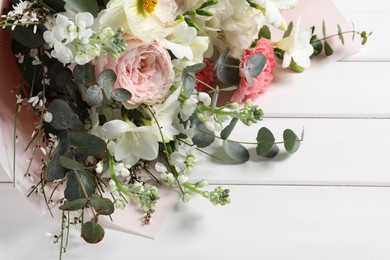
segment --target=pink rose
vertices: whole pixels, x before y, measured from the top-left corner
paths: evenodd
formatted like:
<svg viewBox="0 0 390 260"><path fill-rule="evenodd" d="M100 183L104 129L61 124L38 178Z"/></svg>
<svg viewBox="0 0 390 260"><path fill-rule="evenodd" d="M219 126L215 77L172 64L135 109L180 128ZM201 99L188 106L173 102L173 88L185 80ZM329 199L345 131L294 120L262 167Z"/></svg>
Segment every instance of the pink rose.
<svg viewBox="0 0 390 260"><path fill-rule="evenodd" d="M114 86L116 88L124 88L133 94L131 99L122 104L127 108L134 108L142 104L151 105L163 102L165 99L174 79L174 73L170 57L167 51L158 43L154 41L148 43L135 39L130 39L126 41L128 45L127 49L117 58L107 57L98 60L96 67L98 73L106 69L111 69L117 74L117 80Z"/></svg>
<svg viewBox="0 0 390 260"><path fill-rule="evenodd" d="M261 94L265 92L268 86L271 82L273 78L273 74L276 64L276 60L274 54L274 47L271 41L263 38L261 38L257 43L255 47L243 50L243 54L240 62L240 66L243 66L245 61L250 57L248 56L254 53L260 52L266 56L267 60L265 66L263 70L257 77L253 78L253 85L249 86L247 81L245 77L244 70L240 68L240 76L241 80L238 88L233 94L231 98L231 102L244 102L248 99L254 100Z"/></svg>
<svg viewBox="0 0 390 260"><path fill-rule="evenodd" d="M195 77L200 80L200 81L197 81L196 87L197 91L202 92L207 92L211 90L210 88L200 82L201 81L205 83L211 86L212 86L213 83L215 79L215 72L213 69L213 65L208 59L204 59L204 61L203 62L207 65L200 71L196 72Z"/></svg>

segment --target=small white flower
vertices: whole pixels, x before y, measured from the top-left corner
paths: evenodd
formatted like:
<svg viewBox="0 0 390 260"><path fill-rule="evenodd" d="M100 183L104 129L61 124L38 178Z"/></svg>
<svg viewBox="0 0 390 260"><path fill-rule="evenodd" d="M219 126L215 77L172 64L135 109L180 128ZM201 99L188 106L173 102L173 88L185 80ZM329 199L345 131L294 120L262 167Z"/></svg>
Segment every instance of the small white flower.
<svg viewBox="0 0 390 260"><path fill-rule="evenodd" d="M182 120L184 121L188 120L190 116L194 113L197 107L198 99L198 97L194 95L191 95L189 98L184 101L180 111L180 115Z"/></svg>
<svg viewBox="0 0 390 260"><path fill-rule="evenodd" d="M16 57L18 59L18 63L22 64L24 61L24 55L23 55L20 53L16 54L15 55L15 59Z"/></svg>
<svg viewBox="0 0 390 260"><path fill-rule="evenodd" d="M200 92L198 93L199 101L203 102L204 105L209 106L211 104L211 100L210 95L204 92Z"/></svg>
<svg viewBox="0 0 390 260"><path fill-rule="evenodd" d="M109 192L113 192L117 190L117 187L114 180L109 180L107 188L108 193Z"/></svg>
<svg viewBox="0 0 390 260"><path fill-rule="evenodd" d="M45 111L45 113L43 115L43 119L44 121L49 123L50 122L52 121L53 117L52 113L48 112L50 111Z"/></svg>
<svg viewBox="0 0 390 260"><path fill-rule="evenodd" d="M96 165L95 172L99 174L103 172L103 161L99 161Z"/></svg>

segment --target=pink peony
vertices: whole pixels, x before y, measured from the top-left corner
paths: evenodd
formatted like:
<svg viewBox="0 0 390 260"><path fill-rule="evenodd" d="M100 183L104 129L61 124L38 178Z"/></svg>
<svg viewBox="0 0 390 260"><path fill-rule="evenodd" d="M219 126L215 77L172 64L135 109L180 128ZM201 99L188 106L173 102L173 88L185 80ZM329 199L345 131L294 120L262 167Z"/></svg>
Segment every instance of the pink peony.
<svg viewBox="0 0 390 260"><path fill-rule="evenodd" d="M213 69L213 65L208 59L204 59L204 61L203 62L207 65L200 71L199 71L195 74L196 78L200 80L200 81L197 81L196 90L199 92L207 92L212 90L200 82L201 81L209 85L212 86L213 83L215 79L215 77L214 79L215 73Z"/></svg>
<svg viewBox="0 0 390 260"><path fill-rule="evenodd" d="M159 43L155 42L146 43L140 40L134 39L127 40L128 48L117 58L107 57L99 59L96 65L97 74L106 69L111 69L117 74L117 80L114 86L116 88L124 88L133 94L131 99L122 104L127 108L134 108L142 104L151 105L163 102L165 99L174 79L174 73L170 57L167 51Z"/></svg>
<svg viewBox="0 0 390 260"><path fill-rule="evenodd" d="M257 77L253 78L253 85L249 86L245 77L244 70L240 68L240 76L241 80L238 88L233 94L231 98L231 102L237 102L241 103L249 99L253 100L266 91L267 87L271 82L273 78L274 69L276 65L276 61L273 50L274 49L272 41L262 38L257 42L256 47L243 50L243 54L240 62L240 66L243 66L245 61L248 59L251 54L255 53L260 52L266 56L267 60L265 66L263 70Z"/></svg>

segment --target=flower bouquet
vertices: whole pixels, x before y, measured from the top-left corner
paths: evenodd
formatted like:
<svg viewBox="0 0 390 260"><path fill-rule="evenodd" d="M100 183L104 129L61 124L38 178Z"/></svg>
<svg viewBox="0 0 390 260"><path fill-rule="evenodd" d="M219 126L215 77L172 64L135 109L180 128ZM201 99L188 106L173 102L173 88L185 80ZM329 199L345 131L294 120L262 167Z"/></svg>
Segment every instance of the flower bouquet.
<svg viewBox="0 0 390 260"><path fill-rule="evenodd" d="M323 39L318 36L314 27L301 27L301 18L288 24L282 15L282 11L294 8L298 1L256 0L201 0L197 1L163 0L87 0L41 0L17 1L5 6L0 25L7 30L1 32L7 57L13 56L19 72L9 72L20 77L5 80L2 95L6 109L1 112L2 125L13 125L12 142L6 142L1 153L7 160L1 167L12 175L15 184L23 189L28 196L39 200L48 210L61 212L61 233L54 239L60 242L61 252L65 250L68 230L71 225L81 225L81 237L89 243L98 243L104 236L103 226L116 221L116 216L128 208L140 227L131 230L140 234L144 225L151 224L154 212L168 207L178 193L185 202L196 194L208 199L214 206L230 204L230 191L219 186L213 190L207 189L207 180L191 181L191 175L198 160L205 156L216 157L207 150L209 146L222 145L226 158L240 164L248 161L250 155L245 145L255 145L257 155L268 158L276 157L282 145L289 154L297 151L304 136L286 128L283 134L283 140L277 141L269 128L261 127L250 143L229 139L230 135L237 125L252 126L263 119L263 111L253 102L265 91L273 79L276 66L301 72L310 66L311 58L318 55L333 55L333 49L328 39L336 35L344 43L344 33L340 27L335 35L327 36L325 22L322 26ZM352 36L359 35L364 45L369 34L352 30ZM9 128L3 128L0 133L5 140L10 134ZM277 38L273 37L275 29L284 32Z"/></svg>

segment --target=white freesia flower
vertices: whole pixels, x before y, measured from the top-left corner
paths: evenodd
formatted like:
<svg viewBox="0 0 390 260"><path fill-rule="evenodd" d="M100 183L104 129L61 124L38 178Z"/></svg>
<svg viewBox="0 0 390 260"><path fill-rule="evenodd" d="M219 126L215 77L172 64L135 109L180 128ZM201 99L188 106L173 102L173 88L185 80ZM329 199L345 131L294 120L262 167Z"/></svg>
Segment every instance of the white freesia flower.
<svg viewBox="0 0 390 260"><path fill-rule="evenodd" d="M285 21L281 14L280 10L287 10L291 9L295 7L298 1L299 0L256 0L255 3L265 8L265 17L266 21L277 28L281 29L282 30L286 30L287 26Z"/></svg>
<svg viewBox="0 0 390 260"><path fill-rule="evenodd" d="M110 152L114 155L116 160L131 166L138 162L140 159L151 160L155 159L158 154L158 142L153 132L153 128L149 126L144 126L138 127L133 123L129 121L127 122L120 120L112 120L103 125L102 129L105 136L112 141L108 146Z"/></svg>
<svg viewBox="0 0 390 260"><path fill-rule="evenodd" d="M145 112L148 113L151 118L151 125L153 129L153 132L159 142L163 142L165 143L174 140L174 136L180 133L174 126L174 122L178 117L179 110L180 106L180 102L178 100L178 96L180 93L180 89L178 89L170 95L162 104L157 104L150 107L150 110L146 108Z"/></svg>
<svg viewBox="0 0 390 260"><path fill-rule="evenodd" d="M112 27L114 30L121 27L130 35L134 36L147 42L154 40L162 40L170 33L172 24L177 14L177 6L175 1L169 0L111 0L107 5L107 9L103 10L100 20L101 27Z"/></svg>
<svg viewBox="0 0 390 260"><path fill-rule="evenodd" d="M300 27L301 19L299 17L296 23L290 36L282 39L274 44L277 46L277 47L285 51L282 65L284 69L289 66L292 60L299 66L305 68L310 67L310 57L313 53L314 49L310 43L310 40L312 36L312 31L310 28L302 29Z"/></svg>

